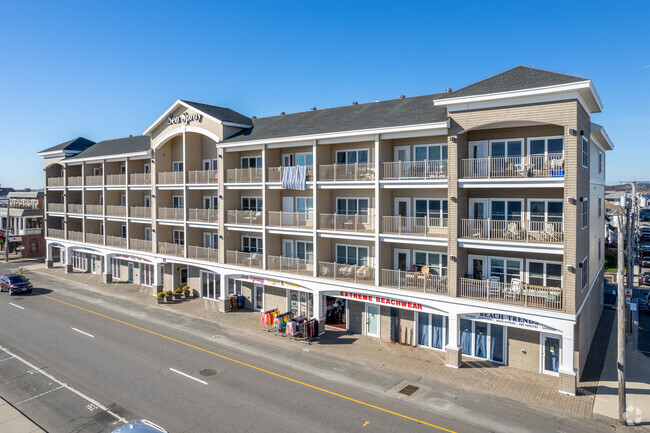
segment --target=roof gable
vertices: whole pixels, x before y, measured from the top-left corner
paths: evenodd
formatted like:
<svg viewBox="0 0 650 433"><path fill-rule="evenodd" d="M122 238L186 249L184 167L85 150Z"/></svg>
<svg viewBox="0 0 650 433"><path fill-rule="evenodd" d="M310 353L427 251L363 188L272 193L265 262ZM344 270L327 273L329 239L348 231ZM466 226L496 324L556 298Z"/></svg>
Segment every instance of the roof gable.
<svg viewBox="0 0 650 433"><path fill-rule="evenodd" d="M103 141L99 142L80 153L65 159L64 161L68 161L81 159L106 157L141 152L149 150L151 146L151 140L149 136L135 136L123 138Z"/></svg>
<svg viewBox="0 0 650 433"><path fill-rule="evenodd" d="M88 148L96 143L83 137L79 137L68 141L46 149L37 153L40 155L46 153L54 152L71 153L78 153Z"/></svg>

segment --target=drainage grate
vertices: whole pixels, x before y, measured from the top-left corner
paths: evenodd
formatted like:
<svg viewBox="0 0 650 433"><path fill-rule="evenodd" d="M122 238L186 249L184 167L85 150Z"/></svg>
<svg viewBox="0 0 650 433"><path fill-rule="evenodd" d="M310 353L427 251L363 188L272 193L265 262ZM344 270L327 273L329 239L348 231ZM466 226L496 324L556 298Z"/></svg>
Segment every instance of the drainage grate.
<svg viewBox="0 0 650 433"><path fill-rule="evenodd" d="M199 372L202 376L213 376L217 373L216 370L212 369L204 369Z"/></svg>
<svg viewBox="0 0 650 433"><path fill-rule="evenodd" d="M409 396L413 395L416 391L420 389L419 387L412 385L408 385L398 392L401 394L403 394Z"/></svg>

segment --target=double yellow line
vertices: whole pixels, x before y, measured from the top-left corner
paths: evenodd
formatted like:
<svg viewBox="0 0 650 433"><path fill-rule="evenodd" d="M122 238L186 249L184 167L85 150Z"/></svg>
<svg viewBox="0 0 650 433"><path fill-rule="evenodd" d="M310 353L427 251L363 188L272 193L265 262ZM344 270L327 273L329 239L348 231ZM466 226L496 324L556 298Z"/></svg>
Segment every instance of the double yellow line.
<svg viewBox="0 0 650 433"><path fill-rule="evenodd" d="M142 331L179 344L220 358L276 377L297 384L364 406L405 419L443 431L451 433L457 433L451 430L393 411L374 405L331 391L264 369L220 354L176 339L156 332L100 313L89 309L84 308L62 300L46 295L41 296L60 303L104 318Z"/></svg>

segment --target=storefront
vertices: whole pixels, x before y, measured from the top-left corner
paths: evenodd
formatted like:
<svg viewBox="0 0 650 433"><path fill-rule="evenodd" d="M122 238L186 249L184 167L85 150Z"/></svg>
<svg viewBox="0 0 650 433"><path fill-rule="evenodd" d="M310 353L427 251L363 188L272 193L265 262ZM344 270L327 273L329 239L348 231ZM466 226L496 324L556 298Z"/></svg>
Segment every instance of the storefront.
<svg viewBox="0 0 650 433"><path fill-rule="evenodd" d="M347 302L345 298L330 296L325 296L326 312L325 325L341 329L347 329Z"/></svg>
<svg viewBox="0 0 650 433"><path fill-rule="evenodd" d="M110 269L113 280L128 282L150 287L154 285L156 267L151 261L132 256L119 255L110 256Z"/></svg>

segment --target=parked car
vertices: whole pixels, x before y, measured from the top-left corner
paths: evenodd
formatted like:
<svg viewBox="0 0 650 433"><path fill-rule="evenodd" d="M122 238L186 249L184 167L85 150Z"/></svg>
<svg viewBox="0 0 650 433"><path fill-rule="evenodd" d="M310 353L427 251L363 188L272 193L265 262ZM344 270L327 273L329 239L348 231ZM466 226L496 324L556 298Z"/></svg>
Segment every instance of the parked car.
<svg viewBox="0 0 650 433"><path fill-rule="evenodd" d="M640 278L640 284L643 285L650 285L650 272L646 272L642 274Z"/></svg>
<svg viewBox="0 0 650 433"><path fill-rule="evenodd" d="M32 284L27 278L22 275L16 274L11 274L9 275L4 275L0 277L0 291L7 291L11 295L22 293L31 293L33 288Z"/></svg>
<svg viewBox="0 0 650 433"><path fill-rule="evenodd" d="M650 256L646 256L648 255L642 257L641 264L642 267L650 267Z"/></svg>
<svg viewBox="0 0 650 433"><path fill-rule="evenodd" d="M112 433L168 433L165 429L145 419L139 420L134 420L115 429Z"/></svg>

